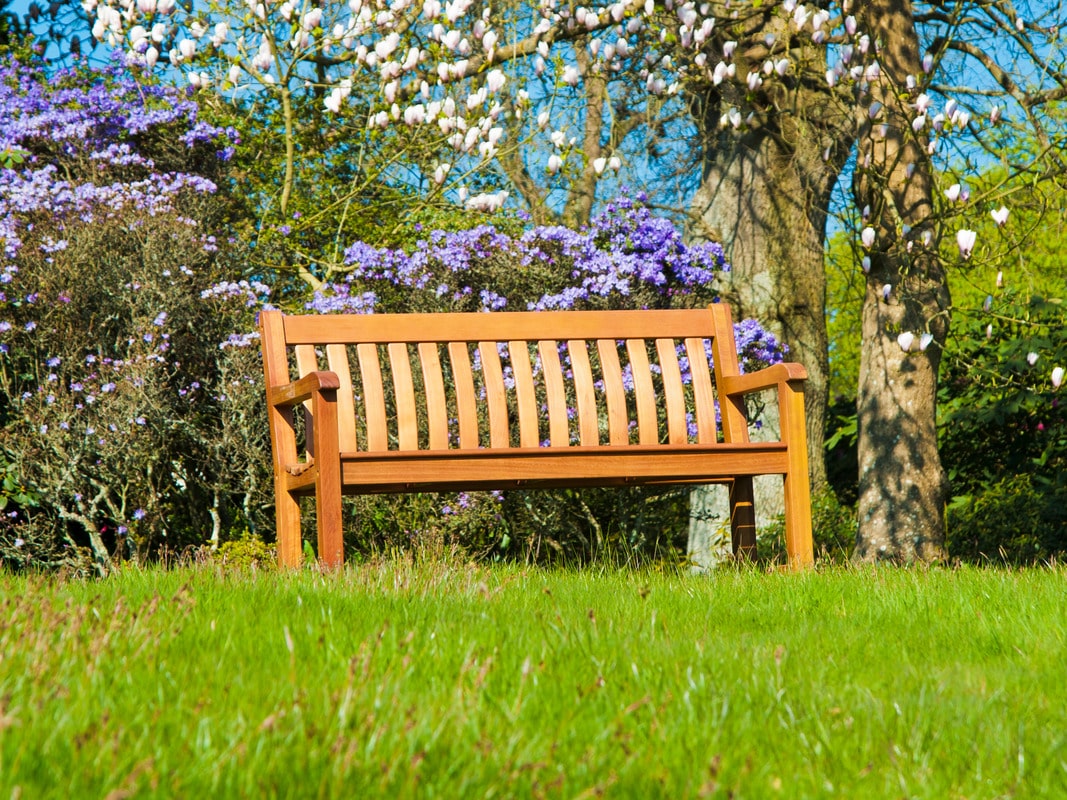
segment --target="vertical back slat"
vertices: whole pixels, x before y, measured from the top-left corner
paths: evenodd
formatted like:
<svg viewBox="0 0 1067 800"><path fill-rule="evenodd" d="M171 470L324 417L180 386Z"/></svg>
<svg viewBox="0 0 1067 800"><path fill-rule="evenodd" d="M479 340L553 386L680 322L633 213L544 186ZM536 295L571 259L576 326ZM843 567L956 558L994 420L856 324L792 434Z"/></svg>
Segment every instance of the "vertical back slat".
<svg viewBox="0 0 1067 800"><path fill-rule="evenodd" d="M594 382L589 356L587 343L583 340L569 340L567 345L573 372L579 419L579 438L581 446L595 446L599 444L599 431Z"/></svg>
<svg viewBox="0 0 1067 800"><path fill-rule="evenodd" d="M337 375L339 380L339 389L337 393L337 407L340 452L354 452L358 450L355 413L354 394L346 345L330 344L326 348L328 368Z"/></svg>
<svg viewBox="0 0 1067 800"><path fill-rule="evenodd" d="M697 424L697 442L703 444L708 444L716 442L716 430L714 404L714 393L704 340L700 338L686 338L685 343L690 369L691 379L694 395L695 413Z"/></svg>
<svg viewBox="0 0 1067 800"><path fill-rule="evenodd" d="M294 347L298 377L303 377L319 369L319 367L314 345L296 345ZM310 400L306 400L303 404L304 409L305 431L304 435L307 454L314 457L314 438L312 404Z"/></svg>
<svg viewBox="0 0 1067 800"><path fill-rule="evenodd" d="M454 376L459 421L460 447L464 449L476 449L478 445L477 404L470 356L466 342L449 342L448 349Z"/></svg>
<svg viewBox="0 0 1067 800"><path fill-rule="evenodd" d="M394 386L398 434L398 448L402 451L418 450L418 421L409 354L406 343L389 343L388 348L390 367Z"/></svg>
<svg viewBox="0 0 1067 800"><path fill-rule="evenodd" d="M713 367L717 385L722 386L722 377L740 374L730 307L724 303L711 304L709 310L712 315L714 335L712 341ZM728 442L749 442L747 419L743 398L739 396L732 398L721 396L720 401L720 410L724 440Z"/></svg>
<svg viewBox="0 0 1067 800"><path fill-rule="evenodd" d="M656 339L656 345L664 391L668 430L668 442L672 445L686 444L688 440L688 428L686 420L686 409L685 398L676 348L673 339Z"/></svg>
<svg viewBox="0 0 1067 800"><path fill-rule="evenodd" d="M516 397L518 408L521 447L539 447L539 441L537 404L528 344L524 341L509 341L508 348L510 361L516 384Z"/></svg>
<svg viewBox="0 0 1067 800"><path fill-rule="evenodd" d="M377 348L376 344L364 343L356 346L363 391L364 412L367 434L367 450L373 452L386 451L388 447L384 393Z"/></svg>
<svg viewBox="0 0 1067 800"><path fill-rule="evenodd" d="M645 341L640 339L627 339L626 345L635 388L639 441L643 445L650 445L659 443L655 395Z"/></svg>
<svg viewBox="0 0 1067 800"><path fill-rule="evenodd" d="M569 445L569 428L567 418L567 405L562 370L560 362L557 342L550 340L541 340L538 344L546 390L549 419L550 442L552 447L565 447Z"/></svg>
<svg viewBox="0 0 1067 800"><path fill-rule="evenodd" d="M612 446L628 445L629 441L628 419L626 408L625 389L623 385L621 366L616 342L614 340L603 339L596 341L599 354L608 414L609 441Z"/></svg>
<svg viewBox="0 0 1067 800"><path fill-rule="evenodd" d="M419 343L418 347L425 390L426 408L429 433L429 449L434 450L448 450L448 416L442 370L437 344L433 342Z"/></svg>
<svg viewBox="0 0 1067 800"><path fill-rule="evenodd" d="M490 431L490 448L507 448L509 443L507 396L500 357L496 341L483 341L478 344L486 393Z"/></svg>

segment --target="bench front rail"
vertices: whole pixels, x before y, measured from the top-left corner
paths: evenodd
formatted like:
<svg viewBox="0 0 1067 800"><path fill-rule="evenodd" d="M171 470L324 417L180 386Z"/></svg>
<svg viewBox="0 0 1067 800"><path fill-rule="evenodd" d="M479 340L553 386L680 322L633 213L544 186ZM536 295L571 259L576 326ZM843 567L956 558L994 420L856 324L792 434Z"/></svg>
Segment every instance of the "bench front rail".
<svg viewBox="0 0 1067 800"><path fill-rule="evenodd" d="M804 417L803 366L782 363L749 375L740 374L729 308L719 303L706 309L668 310L316 316L262 312L260 322L274 463L279 560L284 566L301 563L300 497L315 496L320 561L331 567L342 563L341 495L345 494L720 482L729 484L733 546L738 555L753 555L756 542L751 476L776 473L784 476L786 547L792 567L812 563L810 504ZM744 395L776 389L782 432L779 442L749 442ZM303 406L303 437L294 412Z"/></svg>

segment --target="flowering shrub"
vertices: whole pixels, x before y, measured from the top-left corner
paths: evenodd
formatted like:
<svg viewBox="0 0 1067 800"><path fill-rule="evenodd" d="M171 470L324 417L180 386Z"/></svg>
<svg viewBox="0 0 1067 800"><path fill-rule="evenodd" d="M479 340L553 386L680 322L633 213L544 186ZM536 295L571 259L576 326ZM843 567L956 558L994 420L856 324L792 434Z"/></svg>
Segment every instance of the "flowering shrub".
<svg viewBox="0 0 1067 800"><path fill-rule="evenodd" d="M244 438L233 431L245 414L227 399L244 391L250 366L247 356L218 348L237 316L251 326L251 311L226 293L201 297L214 283L230 245L212 233L228 209L217 189L235 134L206 125L183 93L139 82L118 67L97 71L59 71L45 76L38 65L11 61L0 65L0 149L9 165L0 171L0 456L5 468L0 556L11 562L61 563L87 543L102 568L117 551L125 557L196 542L242 515L258 515L250 464L228 449Z"/></svg>

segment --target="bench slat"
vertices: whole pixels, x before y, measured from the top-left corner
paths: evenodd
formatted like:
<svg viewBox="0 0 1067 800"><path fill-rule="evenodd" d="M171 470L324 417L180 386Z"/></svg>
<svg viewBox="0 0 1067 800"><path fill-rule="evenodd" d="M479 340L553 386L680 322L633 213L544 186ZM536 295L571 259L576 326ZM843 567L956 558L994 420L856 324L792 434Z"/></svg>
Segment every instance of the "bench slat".
<svg viewBox="0 0 1067 800"><path fill-rule="evenodd" d="M688 441L688 428L686 418L686 403L676 348L673 339L656 339L656 346L664 389L668 428L668 440L670 444L682 444Z"/></svg>
<svg viewBox="0 0 1067 800"><path fill-rule="evenodd" d="M374 452L388 450L388 444L384 391L377 347L373 344L359 344L357 350L361 379L363 390L364 416L366 421L367 441L367 450Z"/></svg>
<svg viewBox="0 0 1067 800"><path fill-rule="evenodd" d="M437 343L421 342L418 348L426 396L426 408L429 432L429 446L431 450L448 450L448 415L443 377Z"/></svg>
<svg viewBox="0 0 1067 800"><path fill-rule="evenodd" d="M337 394L337 408L339 439L339 449L344 452L356 451L358 446L355 423L355 410L354 395L347 349L344 345L329 344L326 348L328 369L338 375L339 387Z"/></svg>
<svg viewBox="0 0 1067 800"><path fill-rule="evenodd" d="M686 351L690 367L697 425L697 441L702 444L712 444L717 440L714 407L714 391L707 356L703 339L690 337L685 340Z"/></svg>
<svg viewBox="0 0 1067 800"><path fill-rule="evenodd" d="M599 430L594 382L586 340L571 340L566 343L570 358L577 402L579 425L579 440L582 447L595 446L599 444Z"/></svg>
<svg viewBox="0 0 1067 800"><path fill-rule="evenodd" d="M646 345L644 339L628 339L626 344L635 390L637 409L638 433L639 443L643 445L657 444L659 440L655 397Z"/></svg>
<svg viewBox="0 0 1067 800"><path fill-rule="evenodd" d="M467 343L460 341L448 342L448 350L452 366L458 410L460 447L473 449L478 447L477 402L473 379L473 373Z"/></svg>
<svg viewBox="0 0 1067 800"><path fill-rule="evenodd" d="M335 343L355 344L367 342L379 343L400 342L415 344L422 342L540 340L548 330L560 340L574 339L593 340L600 338L627 339L679 338L696 335L713 336L713 320L706 309L673 309L655 311L569 311L505 312L485 314L399 314L304 315L284 317L285 338L289 345Z"/></svg>
<svg viewBox="0 0 1067 800"><path fill-rule="evenodd" d="M528 345L525 341L510 341L508 345L510 361L515 379L520 431L520 446L525 447L537 447L540 441L539 432L537 403Z"/></svg>
<svg viewBox="0 0 1067 800"><path fill-rule="evenodd" d="M436 491L463 486L467 489L542 488L552 486L603 486L661 482L710 482L757 474L785 474L789 467L786 447L778 442L707 446L689 445L674 447L669 445L583 448L536 448L525 451L515 448L499 450L484 448L471 451L452 450L446 453L427 451L404 452L392 451L381 456L363 455L342 459L343 483L362 492L414 491L432 486Z"/></svg>
<svg viewBox="0 0 1067 800"><path fill-rule="evenodd" d="M727 375L738 375L740 371L736 349L733 345L732 326L729 307L724 304L715 304L710 307L716 331L722 333L713 340L713 366L716 384L721 387L723 383L722 378ZM739 396L731 398L723 394L720 406L720 412L724 439L728 442L748 442L748 427L743 398ZM721 341L731 341L731 347L720 347Z"/></svg>
<svg viewBox="0 0 1067 800"><path fill-rule="evenodd" d="M394 388L398 431L398 449L405 451L418 449L418 421L408 346L402 343L391 343L388 347L388 351Z"/></svg>
<svg viewBox="0 0 1067 800"><path fill-rule="evenodd" d="M508 424L507 396L500 356L496 342L481 341L478 345L486 393L490 431L490 448L507 448L510 443Z"/></svg>
<svg viewBox="0 0 1067 800"><path fill-rule="evenodd" d="M621 446L629 443L629 423L626 407L626 392L622 379L622 371L616 341L608 339L598 339L597 344L600 360L608 413L609 443L614 446Z"/></svg>
<svg viewBox="0 0 1067 800"><path fill-rule="evenodd" d="M550 441L551 447L567 447L569 443L569 429L567 417L567 403L557 341L552 340L540 340L538 346L547 398L549 421Z"/></svg>
<svg viewBox="0 0 1067 800"><path fill-rule="evenodd" d="M302 345L294 348L298 378L301 378L319 369L317 356L313 345ZM309 456L314 456L314 443L313 428L312 405L310 399L303 402L305 426L305 441L306 451Z"/></svg>

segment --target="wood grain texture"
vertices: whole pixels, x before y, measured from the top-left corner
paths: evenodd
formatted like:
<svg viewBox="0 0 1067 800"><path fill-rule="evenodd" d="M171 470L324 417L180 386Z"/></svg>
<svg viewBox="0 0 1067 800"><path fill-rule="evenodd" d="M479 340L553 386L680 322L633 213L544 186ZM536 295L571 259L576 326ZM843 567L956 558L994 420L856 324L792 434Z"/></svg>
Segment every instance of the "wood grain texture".
<svg viewBox="0 0 1067 800"><path fill-rule="evenodd" d="M621 446L629 443L629 421L627 413L626 396L617 344L614 339L597 339L597 348L600 359L608 415L609 443L615 446Z"/></svg>
<svg viewBox="0 0 1067 800"><path fill-rule="evenodd" d="M507 395L500 356L496 342L479 342L478 349L482 367L490 431L490 448L507 448L510 443L508 420Z"/></svg>
<svg viewBox="0 0 1067 800"><path fill-rule="evenodd" d="M437 344L424 342L417 345L424 385L430 450L444 450L448 448L448 410L442 368Z"/></svg>
<svg viewBox="0 0 1067 800"><path fill-rule="evenodd" d="M368 451L384 451L388 449L388 432L384 390L377 346L373 344L362 344L357 347L357 352L363 392L364 414L366 425Z"/></svg>
<svg viewBox="0 0 1067 800"><path fill-rule="evenodd" d="M448 343L448 350L451 362L457 402L459 425L459 439L461 448L469 449L478 448L477 399L473 379L473 373L469 350L466 342L454 341Z"/></svg>

